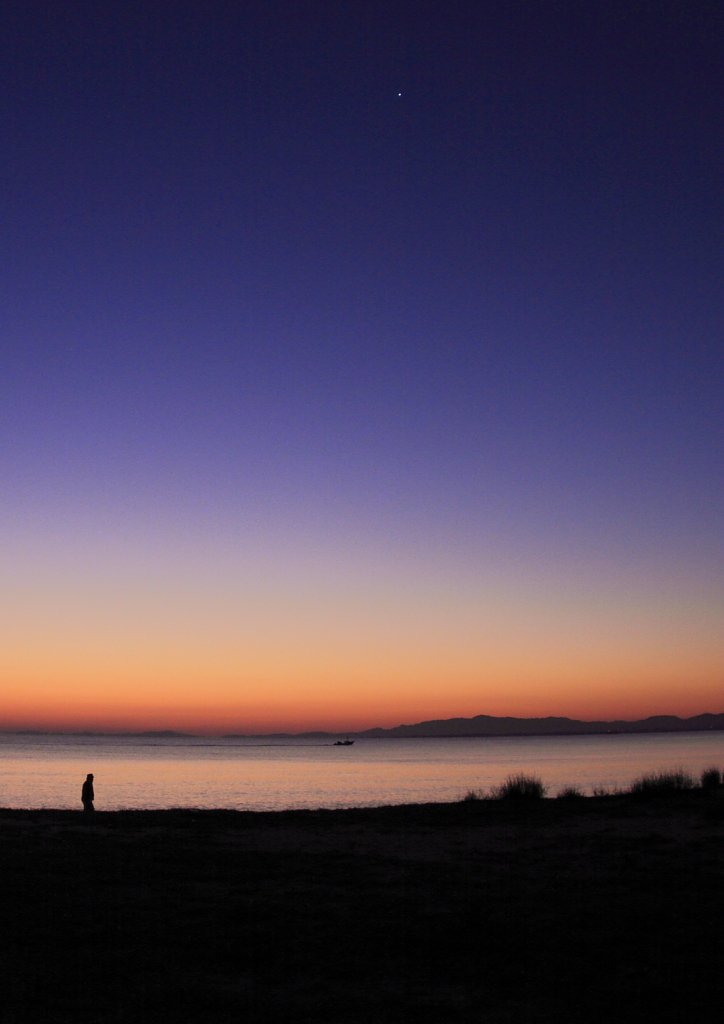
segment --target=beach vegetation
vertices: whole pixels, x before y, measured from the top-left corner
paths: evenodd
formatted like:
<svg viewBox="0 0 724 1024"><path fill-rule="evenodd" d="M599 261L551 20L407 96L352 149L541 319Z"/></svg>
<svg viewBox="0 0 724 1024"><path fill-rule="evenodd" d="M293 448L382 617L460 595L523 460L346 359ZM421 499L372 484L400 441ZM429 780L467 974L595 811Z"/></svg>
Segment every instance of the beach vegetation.
<svg viewBox="0 0 724 1024"><path fill-rule="evenodd" d="M630 794L637 797L645 798L669 796L688 791L694 788L695 782L691 775L682 769L665 771L665 770L643 775L633 782L629 790Z"/></svg>
<svg viewBox="0 0 724 1024"><path fill-rule="evenodd" d="M712 766L704 770L701 775L701 785L703 789L708 791L719 788L722 784L722 772L717 768Z"/></svg>
<svg viewBox="0 0 724 1024"><path fill-rule="evenodd" d="M574 785L568 785L557 794L557 799L571 800L584 798L585 795L581 789Z"/></svg>
<svg viewBox="0 0 724 1024"><path fill-rule="evenodd" d="M491 791L494 799L509 800L536 800L541 799L545 796L546 788L540 778L522 773L510 774L502 784Z"/></svg>
<svg viewBox="0 0 724 1024"><path fill-rule="evenodd" d="M481 790L469 789L463 798L463 802L467 803L481 801L487 799L486 794Z"/></svg>

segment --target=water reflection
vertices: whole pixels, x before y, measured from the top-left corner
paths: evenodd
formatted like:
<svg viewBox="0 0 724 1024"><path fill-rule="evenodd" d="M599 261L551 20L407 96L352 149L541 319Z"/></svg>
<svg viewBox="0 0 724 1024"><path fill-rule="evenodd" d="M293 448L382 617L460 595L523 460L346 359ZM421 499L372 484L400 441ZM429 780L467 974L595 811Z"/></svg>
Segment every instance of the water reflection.
<svg viewBox="0 0 724 1024"><path fill-rule="evenodd" d="M488 789L512 772L523 771L540 775L553 794L568 784L584 788L625 786L642 773L664 767L683 767L696 776L709 764L724 765L724 732L669 735L372 740L357 740L352 747L334 747L331 740L230 740L130 737L63 737L0 735L0 806L80 808L80 786L88 771L95 773L96 809L187 807L255 809L342 807L459 799L469 788Z"/></svg>

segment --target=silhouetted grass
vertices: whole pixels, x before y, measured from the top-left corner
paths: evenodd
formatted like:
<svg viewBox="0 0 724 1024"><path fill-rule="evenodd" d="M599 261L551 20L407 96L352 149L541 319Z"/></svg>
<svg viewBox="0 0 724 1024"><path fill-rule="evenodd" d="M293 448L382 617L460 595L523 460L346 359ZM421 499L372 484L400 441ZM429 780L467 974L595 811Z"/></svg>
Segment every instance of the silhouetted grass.
<svg viewBox="0 0 724 1024"><path fill-rule="evenodd" d="M575 786L567 786L557 794L557 799L571 800L574 799L581 799L585 798L585 795L581 789Z"/></svg>
<svg viewBox="0 0 724 1024"><path fill-rule="evenodd" d="M491 790L494 799L511 800L524 799L528 800L541 799L545 796L546 788L540 778L521 773L508 776L503 784Z"/></svg>
<svg viewBox="0 0 724 1024"><path fill-rule="evenodd" d="M722 773L717 767L711 767L704 770L701 775L701 785L704 790L714 790L721 786L722 782Z"/></svg>
<svg viewBox="0 0 724 1024"><path fill-rule="evenodd" d="M700 788L693 777L682 768L661 770L645 774L635 780L625 789L600 785L592 787L593 798L616 797L631 797L640 798L672 796L701 788L711 792L724 787L724 774L719 768L712 766L701 772ZM488 794L482 789L469 789L460 801L466 803L490 800L542 799L548 790L539 777L522 773L510 774L502 784L492 787ZM556 800L581 800L586 798L586 793L578 785L568 785L556 794Z"/></svg>
<svg viewBox="0 0 724 1024"><path fill-rule="evenodd" d="M682 769L668 771L661 771L644 775L633 782L629 790L630 795L643 798L669 796L688 791L695 787L695 782L691 775Z"/></svg>

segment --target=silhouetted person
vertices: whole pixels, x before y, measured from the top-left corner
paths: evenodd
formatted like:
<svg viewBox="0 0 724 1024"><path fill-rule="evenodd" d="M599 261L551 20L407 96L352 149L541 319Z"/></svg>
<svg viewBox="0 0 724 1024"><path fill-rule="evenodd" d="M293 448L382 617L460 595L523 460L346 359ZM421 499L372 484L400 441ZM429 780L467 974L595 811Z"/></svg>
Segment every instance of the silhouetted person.
<svg viewBox="0 0 724 1024"><path fill-rule="evenodd" d="M81 797L85 814L86 813L90 813L94 811L94 807L93 803L94 799L94 789L93 785L94 775L89 773L82 787L82 792Z"/></svg>

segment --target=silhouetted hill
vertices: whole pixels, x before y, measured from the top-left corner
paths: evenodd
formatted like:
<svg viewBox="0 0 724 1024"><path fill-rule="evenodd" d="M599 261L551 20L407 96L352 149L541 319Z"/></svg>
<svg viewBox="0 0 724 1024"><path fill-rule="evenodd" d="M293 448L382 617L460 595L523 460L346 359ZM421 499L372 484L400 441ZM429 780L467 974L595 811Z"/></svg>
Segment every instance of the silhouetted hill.
<svg viewBox="0 0 724 1024"><path fill-rule="evenodd" d="M0 734L28 736L58 736L104 738L194 738L194 734L184 733L171 730L162 730L138 732L97 732L88 730L68 732L64 731L23 729L25 730L0 730Z"/></svg>
<svg viewBox="0 0 724 1024"><path fill-rule="evenodd" d="M346 733L332 733L324 731L313 731L315 732L292 733L271 733L259 734L255 733L245 734L238 733L224 734L219 738L223 739L275 739L279 740L288 739L328 739L335 736L342 735L349 735Z"/></svg>
<svg viewBox="0 0 724 1024"><path fill-rule="evenodd" d="M499 717L480 715L474 717L427 721L410 725L402 725L388 729L378 727L359 732L347 731L336 733L321 731L297 733L249 734L236 733L223 735L220 739L317 739L324 740L344 736L352 738L378 738L500 736L578 735L715 731L724 731L724 714L707 713L689 718L662 715L634 721L617 720L588 722L562 717L531 718ZM83 732L69 733L29 730L8 730L7 734L24 735L59 735L120 738L125 737L150 738L194 738L194 734L190 734L167 730L130 733L103 733Z"/></svg>
<svg viewBox="0 0 724 1024"><path fill-rule="evenodd" d="M411 725L402 725L389 729L375 728L351 735L359 737L440 737L473 736L581 735L594 734L681 732L724 730L724 714L712 714L708 713L684 719L674 716L655 716L635 721L600 721L588 722L562 717L531 718L497 717L481 715L470 718L456 718L444 720L433 720Z"/></svg>

